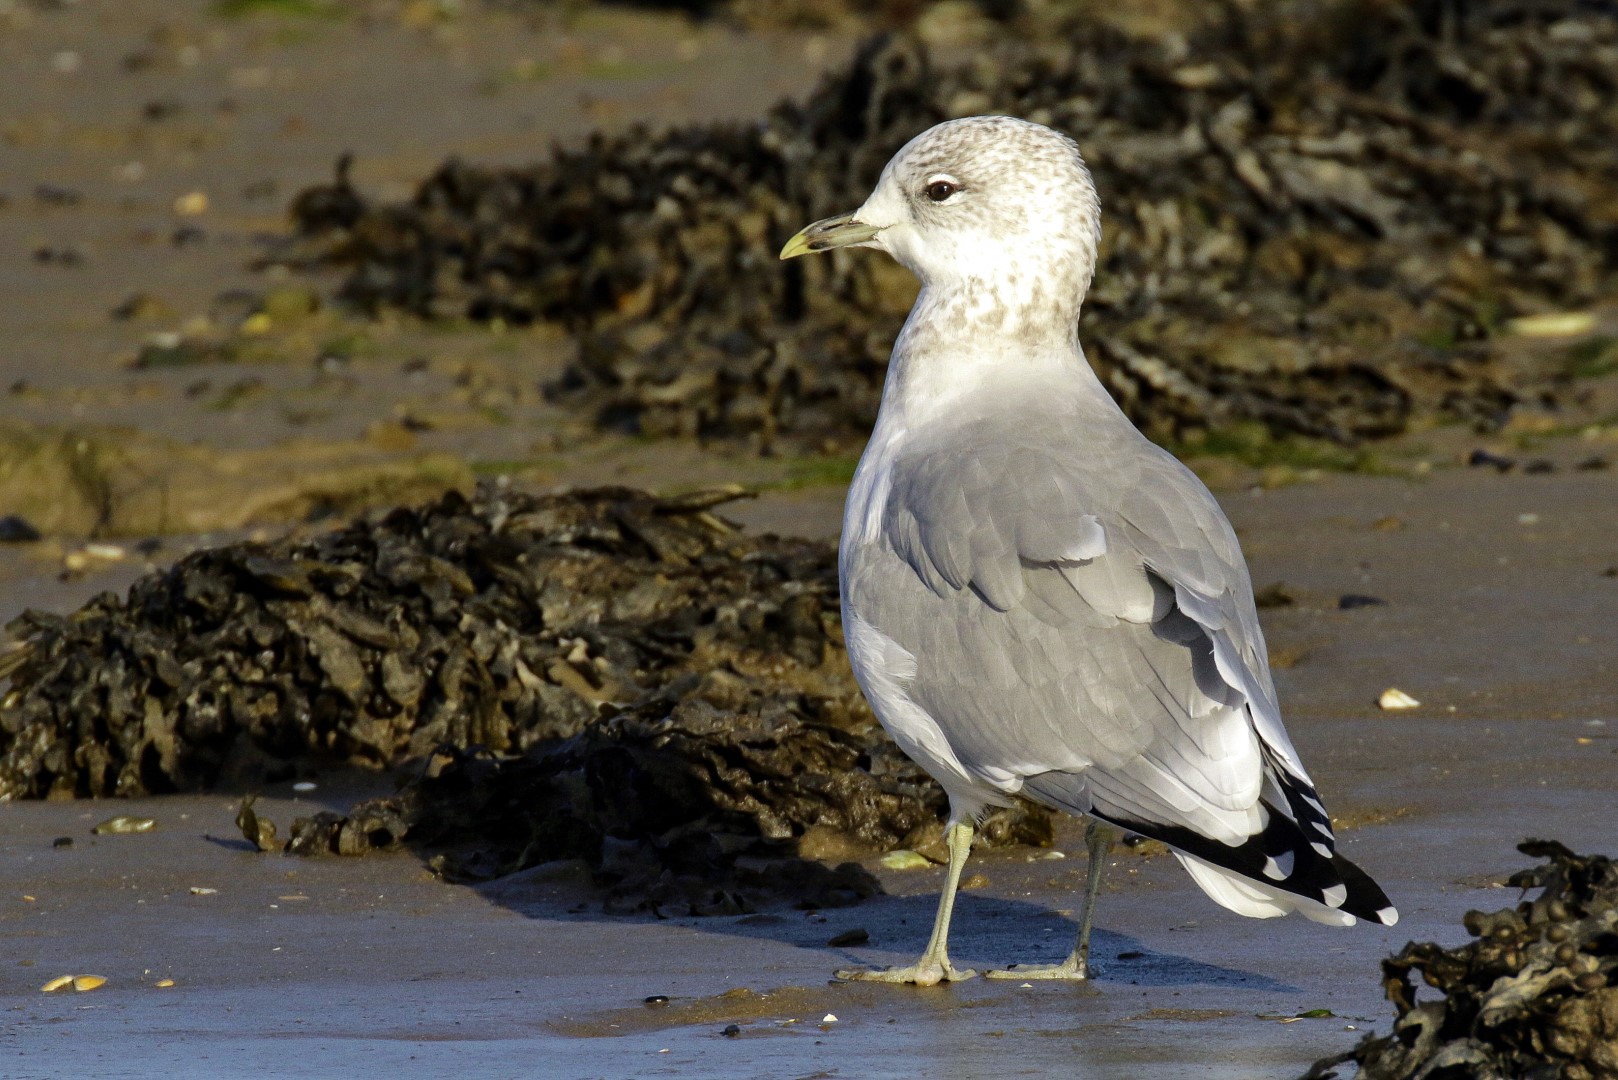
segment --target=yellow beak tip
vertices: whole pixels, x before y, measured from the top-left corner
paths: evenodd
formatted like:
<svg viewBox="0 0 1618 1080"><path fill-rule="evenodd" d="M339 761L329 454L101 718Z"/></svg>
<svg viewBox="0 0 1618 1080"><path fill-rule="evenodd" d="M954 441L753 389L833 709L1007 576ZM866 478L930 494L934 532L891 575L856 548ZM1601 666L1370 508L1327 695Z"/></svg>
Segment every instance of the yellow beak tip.
<svg viewBox="0 0 1618 1080"><path fill-rule="evenodd" d="M878 235L880 229L854 219L851 215L841 215L812 223L801 230L790 239L781 250L779 258L785 260L804 255L866 244Z"/></svg>
<svg viewBox="0 0 1618 1080"><path fill-rule="evenodd" d="M789 239L780 251L779 258L783 261L811 253L812 250L804 233L800 232Z"/></svg>

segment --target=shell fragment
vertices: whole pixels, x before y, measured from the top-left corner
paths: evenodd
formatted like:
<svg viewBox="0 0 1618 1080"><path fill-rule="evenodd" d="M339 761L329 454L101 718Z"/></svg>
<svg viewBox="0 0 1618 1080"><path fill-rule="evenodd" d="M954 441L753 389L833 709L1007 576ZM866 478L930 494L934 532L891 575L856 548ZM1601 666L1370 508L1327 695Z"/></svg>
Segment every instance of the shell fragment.
<svg viewBox="0 0 1618 1080"><path fill-rule="evenodd" d="M1596 328L1596 318L1593 312L1553 312L1508 319L1507 328L1512 334L1531 337L1562 337L1577 336L1589 333Z"/></svg>
<svg viewBox="0 0 1618 1080"><path fill-rule="evenodd" d="M900 849L885 854L881 859L881 864L884 868L892 870L908 870L924 868L932 865L925 857L914 851L905 849Z"/></svg>
<svg viewBox="0 0 1618 1080"><path fill-rule="evenodd" d="M1397 688L1390 687L1381 694L1378 700L1379 707L1384 710L1395 711L1412 709L1418 707L1421 703L1409 694Z"/></svg>
<svg viewBox="0 0 1618 1080"><path fill-rule="evenodd" d="M115 835L138 834L152 831L156 825L156 819L124 815L120 815L105 820L96 825L92 831L95 835Z"/></svg>

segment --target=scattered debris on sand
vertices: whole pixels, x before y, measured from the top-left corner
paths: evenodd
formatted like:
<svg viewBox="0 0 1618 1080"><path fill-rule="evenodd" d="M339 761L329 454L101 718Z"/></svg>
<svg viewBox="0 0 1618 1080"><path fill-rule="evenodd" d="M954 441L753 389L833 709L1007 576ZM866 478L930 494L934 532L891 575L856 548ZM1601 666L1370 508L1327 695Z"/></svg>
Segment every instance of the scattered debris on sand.
<svg viewBox="0 0 1618 1080"><path fill-rule="evenodd" d="M1580 856L1555 841L1528 840L1518 850L1547 863L1512 875L1508 886L1542 890L1537 898L1494 913L1467 912L1463 925L1476 940L1451 950L1432 943L1412 943L1382 964L1387 992L1398 1013L1392 1035L1367 1037L1354 1050L1316 1063L1303 1080L1326 1080L1350 1062L1358 1067L1358 1080L1412 1080L1417 1077L1514 1077L1565 1080L1607 1080L1618 1075L1618 865L1605 856ZM1419 1002L1412 975L1442 993L1441 999Z"/></svg>
<svg viewBox="0 0 1618 1080"><path fill-rule="evenodd" d="M1542 402L1578 365L1558 350L1500 349L1514 318L1583 309L1618 289L1618 214L1606 195L1618 181L1618 5L1608 0L1474 0L1409 5L1337 0L1306 20L1277 5L1224 6L1228 16L1189 36L1134 36L1085 14L1038 40L1005 32L964 67L938 67L913 37L876 40L802 103L780 103L758 122L600 137L536 166L502 170L446 161L405 204L378 204L355 190L341 164L335 183L303 191L292 207L299 239L283 253L287 262L347 265L349 300L439 318L563 323L577 336L577 359L548 392L610 429L824 446L863 438L875 410L890 343L915 291L907 273L878 256L777 264L779 244L808 221L858 205L891 153L917 132L946 117L1001 111L1057 126L1081 139L1104 200L1104 252L1081 332L1111 391L1153 437L1189 439L1233 421L1345 442L1403 431L1413 420L1443 417L1497 424L1518 401Z"/></svg>
<svg viewBox="0 0 1618 1080"><path fill-rule="evenodd" d="M402 843L433 848L446 875L481 879L555 859L584 858L624 902L724 911L769 892L812 897L819 904L875 887L862 872L762 866L759 857L837 859L936 842L944 794L890 742L860 697L843 652L832 544L743 534L714 513L737 489L662 498L621 488L534 497L487 483L470 499L453 492L425 507L379 513L310 540L236 544L195 553L136 582L125 599L106 593L69 617L28 611L8 627L18 641L0 654L0 798L134 795L290 780L295 762L382 768L415 761L418 778L396 797L293 823L288 851L355 853ZM990 822L990 841L1049 842L1046 812L1018 806ZM238 824L255 847L278 850L276 829L245 804Z"/></svg>

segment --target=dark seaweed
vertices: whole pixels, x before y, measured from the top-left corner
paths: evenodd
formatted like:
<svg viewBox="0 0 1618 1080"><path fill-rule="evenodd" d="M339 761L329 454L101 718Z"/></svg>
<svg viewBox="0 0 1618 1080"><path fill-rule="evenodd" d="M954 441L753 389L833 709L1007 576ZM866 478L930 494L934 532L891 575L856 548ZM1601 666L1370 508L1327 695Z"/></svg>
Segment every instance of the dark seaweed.
<svg viewBox="0 0 1618 1080"><path fill-rule="evenodd" d="M1342 1065L1355 1064L1360 1080L1466 1080L1497 1077L1524 1080L1610 1080L1618 1075L1618 866L1606 856L1580 856L1555 841L1528 840L1518 850L1546 862L1511 876L1508 886L1540 890L1538 897L1493 913L1469 911L1462 921L1475 940L1450 950L1431 943L1412 943L1382 964L1385 989L1398 1014L1390 1036L1368 1036L1352 1051L1317 1062L1303 1080L1328 1080ZM1420 1001L1415 978L1440 994L1433 1000Z"/></svg>
<svg viewBox="0 0 1618 1080"><path fill-rule="evenodd" d="M814 833L811 854L936 846L945 795L886 738L854 684L843 647L832 544L745 535L711 512L735 491L663 499L621 488L536 497L485 484L470 500L453 493L426 507L394 509L309 540L235 544L196 553L66 617L28 611L8 627L17 640L0 653L0 676L11 684L0 704L0 798L130 795L253 785L291 775L292 762L382 768L411 762L418 778L396 797L292 823L287 851L350 854L407 843L432 853L446 876L484 878L554 859L581 858L597 869L618 903L725 911L782 889L822 905L876 888L864 872L796 865L801 842ZM1048 813L1020 806L989 822L990 842L1049 842ZM277 831L245 803L238 824L255 847L278 850Z"/></svg>
<svg viewBox="0 0 1618 1080"><path fill-rule="evenodd" d="M596 137L535 166L500 170L448 160L403 204L378 204L339 179L300 195L293 209L300 241L284 258L349 266L345 295L367 308L401 308L429 317L561 322L577 337L577 357L547 392L610 429L815 446L858 441L873 419L889 348L914 290L906 274L871 252L777 263L780 244L807 221L858 206L890 154L921 129L954 115L1006 111L1071 131L1086 149L1106 210L1103 262L1080 329L1092 360L1127 411L1155 438L1180 438L1239 419L1345 443L1402 431L1417 417L1452 417L1490 426L1522 400L1544 401L1567 371L1550 361L1494 348L1497 329L1512 315L1583 306L1618 287L1618 214L1608 196L1618 177L1618 5L1588 0L1338 0L1306 5L1227 5L1225 19L1187 39L1138 40L1083 16L1035 40L1009 32L966 67L938 67L912 38L876 39L802 103L781 103L756 122Z"/></svg>

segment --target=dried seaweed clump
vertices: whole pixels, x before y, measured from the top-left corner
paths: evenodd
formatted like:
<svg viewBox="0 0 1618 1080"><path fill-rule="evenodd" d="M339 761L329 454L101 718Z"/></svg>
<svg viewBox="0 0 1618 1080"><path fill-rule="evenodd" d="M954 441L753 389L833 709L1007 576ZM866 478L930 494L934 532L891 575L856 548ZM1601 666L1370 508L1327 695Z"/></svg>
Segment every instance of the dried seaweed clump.
<svg viewBox="0 0 1618 1080"><path fill-rule="evenodd" d="M1413 943L1383 963L1386 990L1398 1013L1392 1035L1368 1038L1352 1051L1317 1063L1307 1076L1316 1080L1336 1075L1335 1067L1354 1062L1361 1080L1457 1080L1494 1077L1533 1080L1610 1080L1618 1075L1618 865L1605 856L1579 856L1555 841L1529 840L1518 849L1547 863L1512 875L1509 886L1542 890L1537 898L1494 913L1467 912L1463 925L1476 940L1448 951L1432 943ZM1415 973L1444 996L1436 1000L1418 1002L1412 978Z"/></svg>
<svg viewBox="0 0 1618 1080"><path fill-rule="evenodd" d="M1562 373L1554 361L1506 354L1489 343L1506 317L1585 305L1618 288L1618 140L1618 5L1609 0L1432 0L1408 4L1334 0L1301 19L1288 4L1237 5L1188 37L1130 37L1089 14L1035 40L1005 34L967 66L940 68L908 37L875 41L802 103L780 103L758 122L600 137L531 168L491 169L447 161L403 204L376 204L339 179L300 194L293 209L300 238L285 258L351 266L345 293L367 307L400 307L426 316L563 322L577 334L578 357L548 392L587 411L597 425L653 433L817 444L862 438L874 414L889 345L914 292L908 275L877 256L776 262L779 245L806 221L859 205L887 158L917 131L951 116L1004 111L1067 129L1083 142L1107 210L1103 258L1081 332L1112 393L1151 435L1182 438L1236 419L1344 442L1399 432L1418 416L1497 422L1524 396L1548 393Z"/></svg>
<svg viewBox="0 0 1618 1080"><path fill-rule="evenodd" d="M134 584L125 600L106 593L67 618L29 611L8 627L18 642L1 655L0 798L129 795L248 784L289 774L292 760L378 768L414 759L432 765L400 798L293 828L294 849L357 852L403 842L459 848L446 869L481 877L557 858L583 858L616 879L649 889L670 867L731 866L745 854L882 850L931 840L945 804L943 793L886 738L854 685L841 642L834 549L828 543L743 535L711 511L735 491L663 499L621 488L539 497L483 485L471 501L454 492L421 509L397 509L308 540L229 546L197 553ZM1049 816L1024 807L998 817L995 832L1003 840L1048 840ZM242 827L256 842L274 843L256 820Z"/></svg>

